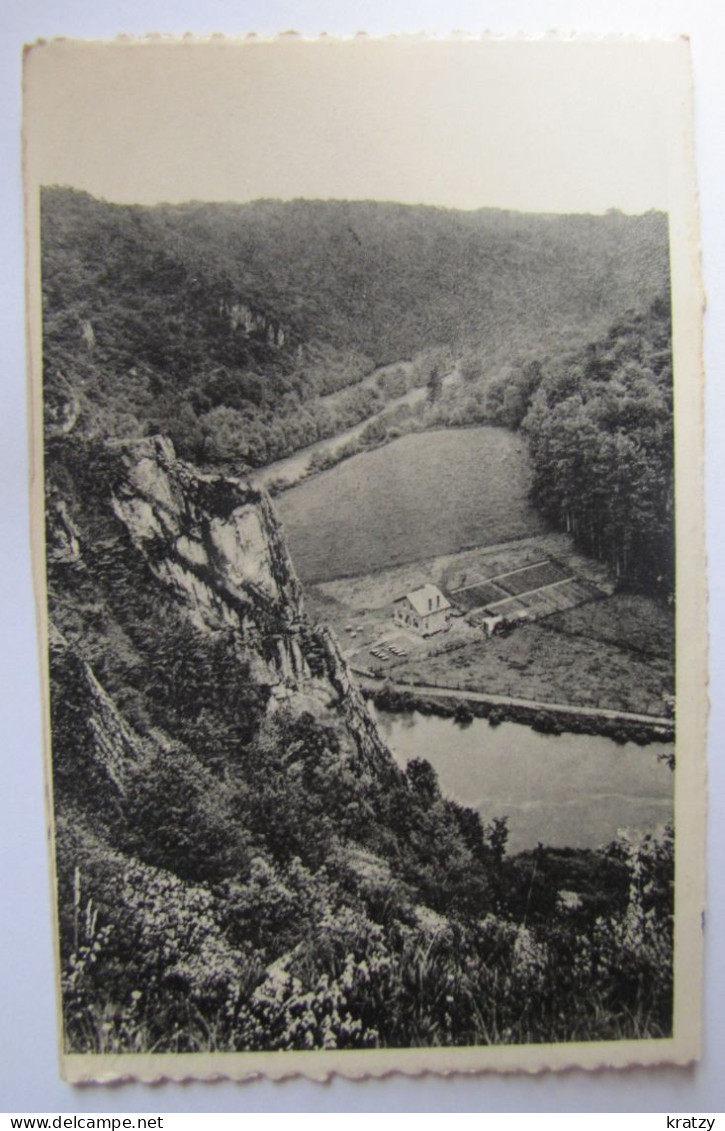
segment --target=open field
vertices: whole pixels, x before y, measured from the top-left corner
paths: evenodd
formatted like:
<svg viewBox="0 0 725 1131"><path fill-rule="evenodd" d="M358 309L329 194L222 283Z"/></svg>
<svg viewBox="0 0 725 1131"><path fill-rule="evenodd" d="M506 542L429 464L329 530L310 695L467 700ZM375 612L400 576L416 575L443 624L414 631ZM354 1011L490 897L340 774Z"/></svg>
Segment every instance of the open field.
<svg viewBox="0 0 725 1131"><path fill-rule="evenodd" d="M604 567L574 552L567 535L547 535L382 570L376 573L309 586L306 600L313 617L331 624L349 661L357 668L378 671L395 681L437 685L530 699L656 715L665 715L667 698L673 693L673 610L647 597L613 593ZM464 616L453 618L449 631L425 639L392 623L392 600L428 580L437 583L462 607L475 608L498 592L497 612L512 606L529 609L545 619L516 628L507 636L488 639ZM545 588L511 598L488 576L510 581L515 576L544 582ZM540 564L553 556L557 572L574 579L548 583L549 571ZM381 646L386 653L383 661L370 650ZM468 587L453 592L449 582L461 583ZM558 609L577 600L584 602L576 608ZM390 645L407 654L402 657L390 650Z"/></svg>
<svg viewBox="0 0 725 1131"><path fill-rule="evenodd" d="M473 641L450 653L413 660L395 670L395 680L446 685L472 691L482 690L499 695L648 714L665 715L665 697L674 693L671 664L668 659L635 653L609 642L550 631L543 622L520 626L507 637ZM578 611L582 617L596 605L583 605ZM615 597L602 600L602 614Z"/></svg>
<svg viewBox="0 0 725 1131"><path fill-rule="evenodd" d="M630 594L619 594L605 602L587 607L569 610L551 617L546 622L546 628L571 637L575 636L613 644L624 650L630 650L648 655L667 659L674 654L674 608L638 595Z"/></svg>
<svg viewBox="0 0 725 1131"><path fill-rule="evenodd" d="M408 435L382 448L355 457L282 495L276 502L286 527L292 558L306 586L306 601L313 618L331 624L351 665L361 671L374 671L395 681L439 685L527 699L662 715L673 689L673 635L671 610L646 598L614 593L608 568L576 552L568 535L549 533L527 500L529 470L525 451L515 436L495 427ZM392 622L392 606L396 598L428 582L438 585L459 610L448 631L426 639ZM479 625L485 607L500 615L526 613L536 622L518 626L508 636L486 639Z"/></svg>
<svg viewBox="0 0 725 1131"><path fill-rule="evenodd" d="M528 501L531 474L525 445L515 434L493 426L467 429L451 429L406 435L376 450L362 453L282 494L276 502L296 570L303 581L323 581L385 569L397 563L416 562L439 554L453 554L468 547L491 545L544 533L546 523Z"/></svg>

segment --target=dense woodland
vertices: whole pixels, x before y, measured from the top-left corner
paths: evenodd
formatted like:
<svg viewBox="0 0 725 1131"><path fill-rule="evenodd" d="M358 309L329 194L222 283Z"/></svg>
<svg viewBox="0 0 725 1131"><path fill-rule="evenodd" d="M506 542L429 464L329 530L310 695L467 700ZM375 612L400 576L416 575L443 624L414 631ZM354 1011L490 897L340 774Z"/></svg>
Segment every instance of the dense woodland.
<svg viewBox="0 0 725 1131"><path fill-rule="evenodd" d="M337 459L418 428L493 423L524 430L535 463L535 501L553 522L571 531L586 551L609 560L619 576L665 593L672 592L672 395L666 222L663 216L537 217L491 211L470 213L369 203L263 201L247 205L113 206L70 190L46 189L42 199L45 392L49 425L62 430L70 419L89 434L127 438L157 432L170 435L180 453L203 465L221 465L235 471L260 466L374 416L363 435L337 454ZM425 403L384 414L386 405L415 385L428 387ZM440 378L456 364L461 378L444 389ZM382 364L388 366L377 380L360 382ZM315 467L330 465L323 453Z"/></svg>
<svg viewBox="0 0 725 1131"><path fill-rule="evenodd" d="M85 413L111 435L136 435L155 427L171 435L181 453L199 459L229 458L230 452L252 465L265 463L370 415L406 388L397 372L377 388L354 389L363 374L404 359L419 359L407 383L427 384L437 366L466 355L471 375L491 376L521 356L531 361L545 350L586 343L629 308L647 306L660 293L667 274L666 225L663 216L537 217L487 210L471 213L374 203L308 202L138 207L111 205L71 190L45 189L41 205L46 388L62 398L73 388ZM348 395L318 404L320 397L346 389Z"/></svg>
<svg viewBox="0 0 725 1131"><path fill-rule="evenodd" d="M618 578L669 598L674 590L674 461L673 384L669 290L665 289L648 307L624 314L605 333L580 348L512 366L485 383L478 410L464 400L478 368L470 360L463 363L464 383L425 408L428 422L461 425L470 418L519 430L527 440L534 471L533 501L556 526L568 530L586 553L609 562Z"/></svg>
<svg viewBox="0 0 725 1131"><path fill-rule="evenodd" d="M392 205L305 202L141 208L113 206L66 189L47 189L41 202L53 747L63 998L68 1050L139 1051L471 1044L664 1036L671 1032L672 837L621 840L596 852L548 848L509 858L504 819L483 828L476 813L442 797L432 767L418 758L403 773L384 751L374 763L363 757L352 717L332 693L324 710L272 709L254 652L233 629L203 630L132 543L112 504L120 453L139 438L163 432L186 460L225 472L260 465L373 415L413 383L429 389L419 411L395 420L396 429L488 421L523 430L534 456L537 504L627 575L667 586L672 462L666 224L663 216L533 217L487 211L467 214ZM297 629L310 667L324 679L316 630L301 617ZM378 366L406 361L375 382L355 387ZM455 363L461 378L443 389L440 377ZM377 428L365 442L383 443L389 432Z"/></svg>
<svg viewBox="0 0 725 1131"><path fill-rule="evenodd" d="M544 369L530 398L521 426L528 439L535 472L534 500L544 512L567 528L586 552L609 561L618 576L670 597L674 592L674 449L671 323L668 299L659 299L648 311L620 319L605 336L562 364Z"/></svg>

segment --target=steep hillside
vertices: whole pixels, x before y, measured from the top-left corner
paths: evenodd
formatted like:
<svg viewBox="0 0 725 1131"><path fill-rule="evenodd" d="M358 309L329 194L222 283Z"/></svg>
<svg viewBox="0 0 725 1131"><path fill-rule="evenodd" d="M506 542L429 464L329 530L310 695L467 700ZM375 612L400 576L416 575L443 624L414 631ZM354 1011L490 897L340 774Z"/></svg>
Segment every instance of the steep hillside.
<svg viewBox="0 0 725 1131"><path fill-rule="evenodd" d="M201 461L237 460L256 467L358 422L385 405L397 382L363 391L355 387L377 365L411 357L420 361L410 380L425 385L441 350L449 360L472 352L485 375L505 364L583 344L629 308L645 309L667 284L667 227L664 215L536 216L486 210L471 213L371 202L307 201L143 207L112 205L69 190L48 187L42 195L43 292L45 324L45 378L50 406L71 389L89 426L119 436L141 436L149 426L172 436L182 454ZM318 403L321 395L347 388L350 394L333 407Z"/></svg>
<svg viewBox="0 0 725 1131"><path fill-rule="evenodd" d="M184 1041L194 1044L241 984L259 988L270 965L301 946L312 920L334 922L358 914L362 930L379 931L366 921L367 911L390 900L414 932L420 903L453 914L492 905L485 838L475 816L440 798L433 778L421 785L395 768L327 630L306 621L297 583L267 499L243 482L202 475L177 459L169 441L155 438L103 451L82 441L54 455L48 514L54 789L58 838L59 897L69 1046L94 1047L103 1008L114 1010L113 1039L121 1044L135 1005L135 987L143 987L149 1041L167 1043L190 999L198 1010ZM192 938L178 939L191 920Z"/></svg>
<svg viewBox="0 0 725 1131"><path fill-rule="evenodd" d="M180 1051L553 1041L666 1035L671 1029L672 839L619 842L599 852L508 860L505 815L484 828L477 814L443 797L431 765L419 758L400 771L384 745L328 630L310 621L271 504L242 472L372 415L413 384L427 385L426 412L444 406L449 387L484 404L475 365L443 389L441 365L469 354L487 376L498 361L588 341L631 304L642 311L664 287L667 254L664 217L530 217L336 201L119 208L69 190L47 189L42 201L46 511L52 758L65 1038L69 1051ZM362 382L382 361L410 360Z"/></svg>
<svg viewBox="0 0 725 1131"><path fill-rule="evenodd" d="M415 759L401 772L384 746L328 631L310 623L267 497L243 481L202 473L178 459L169 441L157 436L125 444L100 444L72 430L49 439L47 523L53 776L64 1019L67 1051L121 1052L485 1043L667 1033L671 1024L669 971L671 842L619 846L566 861L540 853L533 873L548 878L529 909L533 879L525 859L505 863L505 821L483 828L477 814L443 798L429 763ZM557 893L573 868L585 893L576 913L561 908ZM628 943L629 920L647 912L645 934Z"/></svg>

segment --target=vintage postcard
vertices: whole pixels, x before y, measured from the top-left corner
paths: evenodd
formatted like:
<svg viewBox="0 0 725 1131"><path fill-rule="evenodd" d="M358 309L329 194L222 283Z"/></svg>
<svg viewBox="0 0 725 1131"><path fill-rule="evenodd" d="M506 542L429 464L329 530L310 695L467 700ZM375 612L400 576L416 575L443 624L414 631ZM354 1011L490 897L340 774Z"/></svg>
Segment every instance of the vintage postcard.
<svg viewBox="0 0 725 1131"><path fill-rule="evenodd" d="M702 487L701 306L688 42L466 39L304 40L288 35L277 40L42 42L26 50L24 104L35 565L47 714L47 782L56 914L59 1040L67 1080L362 1076L687 1063L699 1056L705 811L706 611Z"/></svg>

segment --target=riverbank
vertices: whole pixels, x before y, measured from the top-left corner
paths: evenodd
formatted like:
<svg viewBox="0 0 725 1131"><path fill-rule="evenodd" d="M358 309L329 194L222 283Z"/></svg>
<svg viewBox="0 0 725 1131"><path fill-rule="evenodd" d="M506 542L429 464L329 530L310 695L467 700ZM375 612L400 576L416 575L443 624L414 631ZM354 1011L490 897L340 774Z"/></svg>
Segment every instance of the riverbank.
<svg viewBox="0 0 725 1131"><path fill-rule="evenodd" d="M372 451L411 431L423 430L425 426L420 423L414 413L428 402L430 393L426 369L416 374L416 362L406 360L383 367L370 374L357 384L320 399L319 404L330 408L340 397L371 388L385 381L386 375L396 370L402 377L403 392L382 402L377 410L365 413L349 427L318 440L280 459L255 469L251 474L256 484L268 490L273 496L277 496L359 454ZM459 381L459 368L455 365L441 377L440 389L445 390ZM427 427L436 427L430 421Z"/></svg>
<svg viewBox="0 0 725 1131"><path fill-rule="evenodd" d="M607 736L566 733L551 735L510 720L493 727L478 717L462 727L455 719L417 712L391 711L369 705L380 731L399 766L405 769L412 760L425 759L435 770L443 796L478 811L483 827L506 826L506 853L512 861L520 852L535 851L540 844L569 853L600 848L613 842L625 828L636 835L654 834L673 819L672 744L652 742L643 748L630 742L617 743ZM581 890L572 871L564 889Z"/></svg>
<svg viewBox="0 0 725 1131"><path fill-rule="evenodd" d="M497 696L443 688L417 687L404 687L387 682L380 684L363 675L355 673L363 695L382 710L399 713L418 712L422 714L454 719L463 727L475 718L486 719L492 727L510 721L527 726L540 733L556 735L566 733L594 735L609 738L620 745L630 741L642 746L654 742L674 742L675 721L655 716L650 718L624 713L558 704L530 703Z"/></svg>

